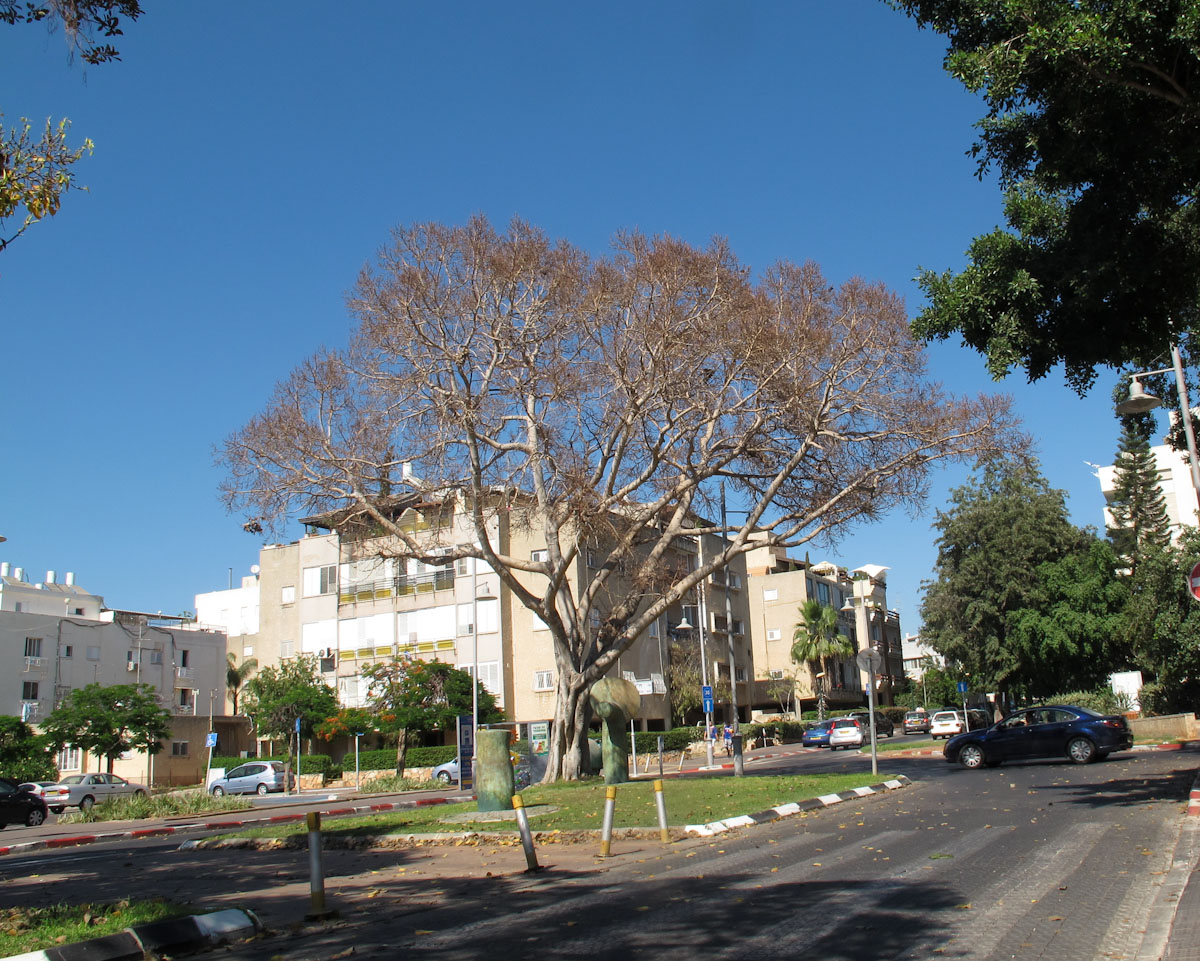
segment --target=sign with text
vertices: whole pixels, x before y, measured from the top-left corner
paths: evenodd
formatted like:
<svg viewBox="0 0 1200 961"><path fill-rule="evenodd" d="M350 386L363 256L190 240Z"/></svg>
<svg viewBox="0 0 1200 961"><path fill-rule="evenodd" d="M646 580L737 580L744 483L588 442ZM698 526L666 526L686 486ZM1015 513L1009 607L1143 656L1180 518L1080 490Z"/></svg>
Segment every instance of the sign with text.
<svg viewBox="0 0 1200 961"><path fill-rule="evenodd" d="M529 724L529 732L530 752L535 755L547 755L549 751L549 721L536 721Z"/></svg>
<svg viewBox="0 0 1200 961"><path fill-rule="evenodd" d="M473 787L473 770L472 765L474 754L474 729L473 716L469 714L459 715L457 720L458 724L459 784L460 789L467 789Z"/></svg>
<svg viewBox="0 0 1200 961"><path fill-rule="evenodd" d="M710 685L704 685L702 688L702 697L703 711L707 714L713 712L714 706L713 687Z"/></svg>

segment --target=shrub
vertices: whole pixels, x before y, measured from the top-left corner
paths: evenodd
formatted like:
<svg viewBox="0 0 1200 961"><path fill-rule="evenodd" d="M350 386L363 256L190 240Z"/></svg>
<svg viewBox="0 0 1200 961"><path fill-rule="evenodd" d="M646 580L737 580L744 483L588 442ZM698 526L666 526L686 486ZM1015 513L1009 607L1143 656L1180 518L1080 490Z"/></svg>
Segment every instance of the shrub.
<svg viewBox="0 0 1200 961"><path fill-rule="evenodd" d="M457 747L453 745L441 745L439 746L409 748L406 754L406 767L430 767L454 760L457 756ZM374 770L395 770L396 749L393 747L359 752L359 769L363 771ZM352 773L354 769L354 755L352 751L342 758L341 765L343 771Z"/></svg>
<svg viewBox="0 0 1200 961"><path fill-rule="evenodd" d="M296 766L294 757L274 757L252 758L230 757L212 757L211 767L215 768L224 768L226 772L239 765L253 761L276 761L292 765L293 772L297 774L309 774L320 773L328 775L333 766L332 758L328 755L320 754L301 754L300 759L300 765Z"/></svg>
<svg viewBox="0 0 1200 961"><path fill-rule="evenodd" d="M1109 688L1100 688L1089 692L1079 691L1060 694L1046 699L1046 703L1066 704L1090 709L1102 714L1118 714L1129 710L1131 705L1128 696L1121 694L1117 694Z"/></svg>
<svg viewBox="0 0 1200 961"><path fill-rule="evenodd" d="M213 813L248 809L253 806L249 800L234 796L213 797L199 790L156 795L152 797L127 797L113 798L97 804L87 812L79 811L59 816L58 823L87 823L116 820L132 820Z"/></svg>

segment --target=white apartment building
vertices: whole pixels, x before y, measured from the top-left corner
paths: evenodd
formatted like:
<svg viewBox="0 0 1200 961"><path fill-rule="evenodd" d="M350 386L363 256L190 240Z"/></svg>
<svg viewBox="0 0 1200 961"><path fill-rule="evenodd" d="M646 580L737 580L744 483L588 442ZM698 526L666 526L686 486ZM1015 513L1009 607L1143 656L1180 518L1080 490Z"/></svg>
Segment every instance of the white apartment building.
<svg viewBox="0 0 1200 961"><path fill-rule="evenodd" d="M160 704L179 720L201 716L206 727L209 713L224 715L226 658L226 639L223 633L201 630L179 617L107 609L101 596L79 589L70 573L61 585L50 571L43 582L27 582L24 570L0 564L0 676L11 680L0 684L0 714L18 716L36 726L73 690L94 682L104 686L134 683L150 684L155 690ZM198 744L193 756L188 737L165 744L158 758L160 780L170 780L173 768L201 757ZM78 750L65 750L59 760L60 771L99 770L102 760L82 756ZM119 772L140 780L153 773L147 758L128 758Z"/></svg>
<svg viewBox="0 0 1200 961"><path fill-rule="evenodd" d="M1158 475L1158 486L1164 498L1167 515L1170 522L1172 543L1177 543L1184 529L1199 527L1197 493L1192 481L1187 453L1175 450L1163 443L1150 449L1154 457ZM1116 464L1097 467L1095 473L1106 502L1103 513L1105 528L1112 528L1114 524L1111 505L1115 489Z"/></svg>
<svg viewBox="0 0 1200 961"><path fill-rule="evenodd" d="M367 693L360 668L401 654L444 661L478 677L510 719L521 725L553 719L557 676L550 631L502 582L498 574L483 562L465 558L441 566L379 556L381 542L339 534L337 514L304 519L309 532L296 542L263 546L257 564L258 633L235 637L236 622L220 613L255 607L253 578L244 578L236 598L219 591L196 597L200 622L230 629L230 649L265 666L302 654L316 657L320 671L345 706L362 706ZM860 645L870 643L886 655L876 683L882 704L890 701L891 683L901 675L899 617L887 609L884 568L868 566L852 572L832 564L812 565L788 558L781 549L761 547L709 578L693 596L655 621L621 658L615 670L637 686L643 701L634 725L643 730L663 730L682 721L672 716L667 687L671 642L682 637L703 641L706 674L717 687L733 682L740 720L772 711L782 671L796 678L796 694L807 708L816 699L813 673L790 663L790 649L800 604L810 596L841 609L857 592L868 600L870 640L857 639L854 614L842 613L842 630ZM471 536L464 519L429 506L401 511L401 522L414 533L441 525L443 543L466 543ZM546 544L501 514L491 519L490 535L502 553L536 559ZM865 683L852 658L834 665L836 676L830 680L831 703L863 704ZM678 563L691 570L720 543L711 537L702 546L691 538L680 541ZM583 550L570 577L587 580L607 556L598 550ZM716 718L732 720L732 703L719 702Z"/></svg>

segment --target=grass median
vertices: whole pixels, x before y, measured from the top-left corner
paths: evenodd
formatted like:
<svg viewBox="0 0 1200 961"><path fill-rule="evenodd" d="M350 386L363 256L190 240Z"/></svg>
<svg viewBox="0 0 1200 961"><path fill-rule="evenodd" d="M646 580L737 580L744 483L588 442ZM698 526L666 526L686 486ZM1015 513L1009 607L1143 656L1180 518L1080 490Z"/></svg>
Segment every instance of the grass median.
<svg viewBox="0 0 1200 961"><path fill-rule="evenodd" d="M670 826L710 822L883 781L891 775L860 772L736 778L730 775L665 779L664 798ZM515 823L462 818L478 810L474 801L406 809L361 817L329 819L321 825L324 835L349 837L389 834L430 834L467 831L515 831ZM565 831L599 830L602 825L606 786L600 778L533 786L520 791L534 831ZM618 785L613 828L653 828L658 825L652 779L641 779ZM306 824L295 823L240 831L223 837L281 838L307 833Z"/></svg>
<svg viewBox="0 0 1200 961"><path fill-rule="evenodd" d="M129 927L190 913L185 907L161 900L138 901L126 899L117 902L70 905L65 904L7 908L0 911L0 956L6 957L87 940L117 933Z"/></svg>

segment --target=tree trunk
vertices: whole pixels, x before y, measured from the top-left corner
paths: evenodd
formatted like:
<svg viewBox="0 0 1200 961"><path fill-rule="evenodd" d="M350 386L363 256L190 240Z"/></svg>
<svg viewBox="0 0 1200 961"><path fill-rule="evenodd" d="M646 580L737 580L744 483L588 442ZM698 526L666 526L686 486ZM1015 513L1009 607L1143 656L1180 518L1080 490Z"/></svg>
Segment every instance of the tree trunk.
<svg viewBox="0 0 1200 961"><path fill-rule="evenodd" d="M404 773L408 743L407 730L402 728L398 731L396 745L397 749L396 756L396 775L402 777Z"/></svg>
<svg viewBox="0 0 1200 961"><path fill-rule="evenodd" d="M586 765L583 758L590 758L587 742L587 727L590 716L590 706L587 700L588 688L576 674L573 683L560 674L555 717L568 719L564 725L555 724L551 733L550 754L546 772L542 783L550 783L557 780L577 780L584 772Z"/></svg>

